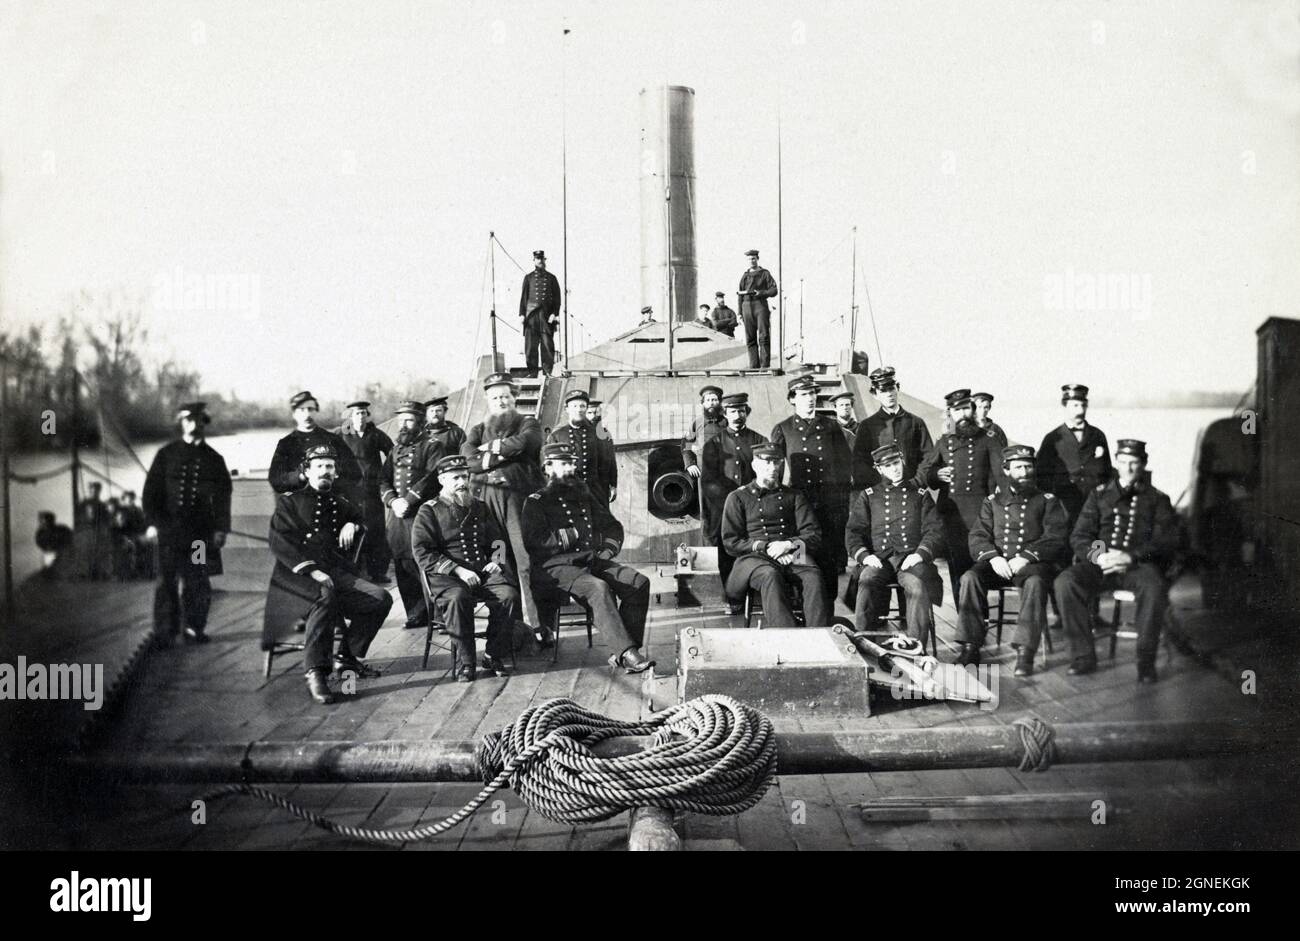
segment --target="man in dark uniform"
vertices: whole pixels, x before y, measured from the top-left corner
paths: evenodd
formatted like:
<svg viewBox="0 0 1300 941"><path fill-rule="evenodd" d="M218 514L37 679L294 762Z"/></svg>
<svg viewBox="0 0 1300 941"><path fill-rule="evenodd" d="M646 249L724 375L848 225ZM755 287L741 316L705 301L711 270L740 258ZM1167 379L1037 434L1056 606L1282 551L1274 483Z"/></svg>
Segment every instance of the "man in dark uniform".
<svg viewBox="0 0 1300 941"><path fill-rule="evenodd" d="M1077 519L1087 497L1098 485L1110 479L1113 474L1106 434L1086 421L1089 388L1083 385L1067 384L1062 387L1062 404L1065 415L1064 423L1045 435L1037 455L1036 470L1037 484L1043 491L1053 493L1065 506L1071 528Z"/></svg>
<svg viewBox="0 0 1300 941"><path fill-rule="evenodd" d="M439 495L419 508L411 534L414 559L424 573L435 609L439 610L454 645L454 671L458 682L474 681L476 653L474 609L479 602L486 604L489 614L483 669L502 677L510 675L503 659L511 652L513 626L521 614L520 592L513 575L505 561L506 536L484 504L470 494L468 462L462 454L441 457L435 468L440 486Z"/></svg>
<svg viewBox="0 0 1300 941"><path fill-rule="evenodd" d="M612 500L611 472L606 464L605 451L600 445L595 429L586 419L589 396L584 390L572 390L565 396L564 405L567 416L567 423L551 431L545 443L565 445L574 456L577 477L586 482L591 492L608 505Z"/></svg>
<svg viewBox="0 0 1300 941"><path fill-rule="evenodd" d="M989 416L994 397L991 393L983 392L977 392L972 395L972 400L974 404L975 420L979 427L987 431L992 431L996 436L999 447L1005 449L1008 445L1008 440L1004 430L995 422Z"/></svg>
<svg viewBox="0 0 1300 941"><path fill-rule="evenodd" d="M734 339L734 333L738 323L736 312L726 305L724 292L715 292L715 305L711 313L712 326L716 331Z"/></svg>
<svg viewBox="0 0 1300 941"><path fill-rule="evenodd" d="M624 527L610 514L607 502L595 497L585 483L576 477L575 455L562 444L549 444L543 450L547 484L523 502L523 534L532 562L532 579L535 590L545 596L567 593L592 614L594 625L611 651L609 663L630 673L642 672L654 665L639 649L643 645L650 590L649 580L634 569L613 561L623 545Z"/></svg>
<svg viewBox="0 0 1300 941"><path fill-rule="evenodd" d="M160 576L154 603L155 640L160 646L170 645L179 631L183 601L186 639L199 643L207 642L205 627L211 600L210 574L221 574L221 548L231 527L231 479L223 457L204 441L204 429L210 420L203 402L183 404L177 415L182 437L157 451L147 475L143 493L143 503L149 535L157 539ZM178 588L178 580L183 583L183 600Z"/></svg>
<svg viewBox="0 0 1300 941"><path fill-rule="evenodd" d="M682 458L685 471L698 481L701 474L699 458L704 446L712 436L720 431L727 423L720 403L723 395L723 390L715 385L707 385L698 390L701 404L701 414L693 418L689 431L682 443Z"/></svg>
<svg viewBox="0 0 1300 941"><path fill-rule="evenodd" d="M437 494L437 477L433 468L443 454L423 430L424 411L423 403L407 400L394 412L400 423L396 442L381 472L380 498L385 508L385 531L389 549L393 559L396 579L406 615L405 628L420 628L426 625L427 611L411 544L411 531L419 506Z"/></svg>
<svg viewBox="0 0 1300 941"><path fill-rule="evenodd" d="M1168 605L1169 582L1166 573L1182 544L1177 518L1167 495L1142 480L1148 459L1144 441L1124 438L1117 443L1114 479L1098 484L1088 496L1070 535L1070 544L1078 561L1056 578L1055 589L1072 655L1071 675L1085 674L1097 669L1091 631L1091 615L1100 591L1118 587L1136 595L1137 665L1139 682L1149 683L1157 680L1155 663L1164 615Z"/></svg>
<svg viewBox="0 0 1300 941"><path fill-rule="evenodd" d="M770 368L770 314L767 298L777 296L778 286L769 271L759 265L759 251L751 249L745 253L750 259L750 267L741 277L738 290L739 300L739 311L745 328L750 368Z"/></svg>
<svg viewBox="0 0 1300 941"><path fill-rule="evenodd" d="M530 557L523 535L522 519L523 505L528 496L543 485L540 454L543 443L543 430L537 419L519 414L515 407L516 390L509 373L493 373L483 381L488 412L487 418L470 429L461 453L467 457L477 496L484 501L498 523L508 534L514 570L519 581L525 620L534 631L539 644L544 647L551 642L549 629L541 623L531 586Z"/></svg>
<svg viewBox="0 0 1300 941"><path fill-rule="evenodd" d="M55 513L48 511L41 511L38 515L38 528L35 534L35 541L42 554L42 564L41 577L51 579L63 579L69 576L70 562L74 556L73 539L73 531L66 525L57 523Z"/></svg>
<svg viewBox="0 0 1300 941"><path fill-rule="evenodd" d="M852 504L844 539L851 566L857 567L846 589L845 603L854 610L856 631L875 630L877 619L889 613L889 585L895 580L904 592L908 633L924 647L934 630L933 606L943 602L943 585L934 561L943 549L942 525L930 495L913 480L905 479L902 452L895 443L878 447L872 456L882 481L857 493Z"/></svg>
<svg viewBox="0 0 1300 941"><path fill-rule="evenodd" d="M311 447L328 446L337 453L335 487L355 505L362 506L361 487L362 472L352 452L340 436L320 426L318 422L319 402L308 390L293 395L290 404L296 428L277 443L268 474L268 481L276 493L288 493L300 489L306 481L304 470L304 456Z"/></svg>
<svg viewBox="0 0 1300 941"><path fill-rule="evenodd" d="M753 480L753 448L768 442L764 436L746 426L751 410L746 392L723 396L722 407L726 422L722 429L708 438L704 444L699 464L704 512L705 534L709 543L717 548L720 579L725 595L734 560L722 542L722 517L727 497L733 492ZM736 603L729 602L735 614Z"/></svg>
<svg viewBox="0 0 1300 941"><path fill-rule="evenodd" d="M131 490L123 491L119 512L119 529L126 553L125 566L125 577L132 579L142 577L152 578L154 574L151 556L145 537L148 525L143 510L136 502L136 493Z"/></svg>
<svg viewBox="0 0 1300 941"><path fill-rule="evenodd" d="M895 444L900 448L904 462L904 479L914 479L921 462L933 447L931 435L923 420L902 408L898 401L901 388L893 367L880 367L869 374L873 394L881 404L881 408L860 423L853 448L853 486L859 489L876 484L881 480L871 457L874 450L886 444Z"/></svg>
<svg viewBox="0 0 1300 941"><path fill-rule="evenodd" d="M830 401L835 410L836 421L845 438L851 456L853 451L859 423L853 415L854 399L853 393L846 391L841 391L832 396Z"/></svg>
<svg viewBox="0 0 1300 941"><path fill-rule="evenodd" d="M614 503L617 498L618 470L617 456L613 437L602 423L602 400L589 399L586 412L587 419L595 431L602 458L607 471L610 490L610 504Z"/></svg>
<svg viewBox="0 0 1300 941"><path fill-rule="evenodd" d="M824 576L817 566L798 561L800 554L811 559L818 551L823 538L812 510L803 493L781 483L785 452L770 442L752 448L754 480L728 494L723 510L722 537L724 547L735 559L727 587L728 597L742 601L752 588L759 592L767 627L795 627L793 584L798 581L803 591L803 609L806 626L827 626L830 622L832 597L826 593Z"/></svg>
<svg viewBox="0 0 1300 941"><path fill-rule="evenodd" d="M87 496L81 500L77 507L74 521L77 564L85 577L94 581L106 579L110 573L110 521L106 503L102 500L102 484L92 481L87 487Z"/></svg>
<svg viewBox="0 0 1300 941"><path fill-rule="evenodd" d="M276 562L268 594L262 648L271 650L281 624L302 616L305 607L306 631L304 657L309 694L317 703L330 704L335 699L327 684L331 666L342 675L349 673L361 678L377 677L380 672L361 661L393 604L387 591L363 578L349 556L364 519L360 509L335 490L336 457L340 454L327 445L310 448L303 463L306 486L280 497L270 523L269 541ZM336 627L344 628L337 655L333 649Z"/></svg>
<svg viewBox="0 0 1300 941"><path fill-rule="evenodd" d="M350 411L349 419L336 431L352 453L360 469L360 502L367 532L374 534L374 538L366 540L363 546L366 570L370 580L378 584L386 583L390 554L386 540L377 537L384 526L384 507L380 497L380 478L384 460L393 448L393 441L370 420L370 402L356 401L346 406Z"/></svg>
<svg viewBox="0 0 1300 941"><path fill-rule="evenodd" d="M526 362L529 376L534 379L538 373L540 351L541 367L545 375L550 375L553 369L555 356L554 334L557 328L562 302L561 288L556 277L546 269L546 259L543 250L533 251L534 270L524 276L519 305L519 315L523 322Z"/></svg>
<svg viewBox="0 0 1300 941"><path fill-rule="evenodd" d="M969 388L949 393L946 398L948 417L954 429L943 435L922 462L917 478L918 484L940 490L936 504L943 522L950 581L954 597L958 597L960 580L973 563L969 549L969 535L978 518L985 497L992 493L1001 479L1001 454L994 435L975 425Z"/></svg>
<svg viewBox="0 0 1300 941"><path fill-rule="evenodd" d="M425 433L434 444L439 444L443 455L459 454L466 440L466 434L460 426L446 418L448 407L448 397L440 396L425 402Z"/></svg>
<svg viewBox="0 0 1300 941"><path fill-rule="evenodd" d="M843 536L847 522L851 480L851 451L835 419L817 414L818 385L810 374L788 381L788 399L792 402L795 414L776 425L771 433L771 443L782 451L786 460L788 482L791 487L803 493L816 518L822 538L818 551L812 556L823 573L826 597L833 600L838 591L838 576L844 570L847 559Z"/></svg>
<svg viewBox="0 0 1300 941"><path fill-rule="evenodd" d="M1033 447L1021 445L1003 448L1004 480L982 504L967 543L975 565L961 577L958 611L959 664L978 664L988 625L988 590L1013 586L1020 592L1019 608L1012 645L1017 651L1015 676L1032 676L1035 655L1045 625L1049 590L1065 551L1068 536L1066 512L1060 500L1038 489L1033 478L1035 455Z"/></svg>

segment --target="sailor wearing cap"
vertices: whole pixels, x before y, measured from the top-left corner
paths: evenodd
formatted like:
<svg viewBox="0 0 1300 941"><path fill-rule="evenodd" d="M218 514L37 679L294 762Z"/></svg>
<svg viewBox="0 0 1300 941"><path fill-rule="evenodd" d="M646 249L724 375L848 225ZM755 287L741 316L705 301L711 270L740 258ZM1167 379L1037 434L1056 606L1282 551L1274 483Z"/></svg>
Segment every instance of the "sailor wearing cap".
<svg viewBox="0 0 1300 941"><path fill-rule="evenodd" d="M606 463L607 453L600 443L594 427L585 419L590 395L583 390L571 390L564 398L564 405L567 417L567 423L550 432L546 443L565 444L573 454L576 466L576 476L587 483L593 494L608 504L617 497L612 481L613 473Z"/></svg>
<svg viewBox="0 0 1300 941"><path fill-rule="evenodd" d="M276 493L287 493L301 488L306 480L304 456L309 448L328 445L338 453L335 485L360 506L362 501L360 496L362 472L351 450L339 435L324 428L318 422L319 402L310 391L302 391L291 397L289 404L295 423L295 429L278 441L268 472L268 480Z"/></svg>
<svg viewBox="0 0 1300 941"><path fill-rule="evenodd" d="M1067 515L1060 500L1038 489L1033 478L1035 455L1033 447L1018 445L1002 449L1004 480L983 502L969 536L969 549L975 564L961 577L958 611L959 664L979 663L988 624L988 591L1013 585L1019 592L1019 608L1012 645L1017 651L1015 676L1031 676L1035 656L1045 624L1049 589L1063 561L1068 536Z"/></svg>
<svg viewBox="0 0 1300 941"><path fill-rule="evenodd" d="M576 477L576 457L564 444L552 443L543 448L544 468L548 479L546 485L523 502L523 534L531 558L533 588L552 602L569 595L590 612L595 626L611 651L610 665L630 673L642 672L654 664L639 649L643 644L650 589L649 579L632 568L613 561L623 545L624 529L610 512L607 502L595 497L585 483Z"/></svg>
<svg viewBox="0 0 1300 941"><path fill-rule="evenodd" d="M650 306L643 306L640 311L640 319L637 326L640 326L655 322L655 318L653 312L653 308Z"/></svg>
<svg viewBox="0 0 1300 941"><path fill-rule="evenodd" d="M725 595L734 559L726 550L722 540L722 517L727 497L734 491L754 480L753 449L768 442L766 438L746 425L751 411L746 393L735 393L721 398L721 407L726 423L705 441L699 465L705 532L710 544L718 549L719 573Z"/></svg>
<svg viewBox="0 0 1300 941"><path fill-rule="evenodd" d="M384 460L394 447L391 438L370 420L370 402L356 401L348 404L349 418L336 430L355 458L361 471L359 491L367 531L376 535L384 528L384 507L380 497L380 477ZM366 541L363 550L366 571L370 579L378 584L386 583L390 555L386 539L373 538Z"/></svg>
<svg viewBox="0 0 1300 941"><path fill-rule="evenodd" d="M794 584L801 585L806 626L825 626L830 622L832 596L827 594L822 572L815 566L796 561L800 551L813 558L821 547L822 535L812 510L803 493L781 483L785 452L769 442L752 447L754 480L727 495L723 513L722 538L724 548L735 560L727 585L728 598L734 603L741 603L751 589L759 591L767 627L794 627Z"/></svg>
<svg viewBox="0 0 1300 941"><path fill-rule="evenodd" d="M792 404L795 414L774 426L770 442L784 453L787 467L787 481L791 487L803 493L816 518L823 538L814 557L824 576L827 597L833 599L838 590L838 576L845 569L846 557L843 539L851 490L851 450L836 420L816 413L819 387L812 375L804 375L788 381L788 398Z"/></svg>
<svg viewBox="0 0 1300 941"><path fill-rule="evenodd" d="M844 390L830 396L830 402L835 411L835 419L845 437L851 455L854 447L858 426L858 422L854 415L854 397L851 392Z"/></svg>
<svg viewBox="0 0 1300 941"><path fill-rule="evenodd" d="M870 373L872 395L882 404L879 409L859 424L853 448L853 479L855 488L870 487L881 480L871 457L873 450L886 444L896 444L904 456L904 479L915 479L921 461L933 446L929 430L921 419L904 409L899 403L900 386L893 367L880 367Z"/></svg>
<svg viewBox="0 0 1300 941"><path fill-rule="evenodd" d="M264 650L272 649L283 629L306 614L304 657L309 695L318 703L329 704L335 700L327 682L330 668L362 678L378 677L379 672L361 661L392 606L392 599L386 590L363 578L351 558L363 521L361 509L336 491L336 461L343 452L328 444L312 446L305 456L306 486L280 497L270 523L269 542L276 562L268 592L262 644ZM334 651L335 631L340 625L343 629L337 655Z"/></svg>
<svg viewBox="0 0 1300 941"><path fill-rule="evenodd" d="M544 646L550 643L550 632L541 622L532 594L529 557L522 530L522 511L526 497L544 484L540 456L544 430L535 418L522 415L515 408L516 388L509 373L492 373L483 382L488 413L486 419L469 429L461 454L467 457L473 486L478 497L484 501L498 523L508 534L512 567L519 580L525 621L532 627L539 643Z"/></svg>
<svg viewBox="0 0 1300 941"><path fill-rule="evenodd" d="M419 507L412 531L412 545L415 561L423 572L432 603L453 640L454 672L458 682L472 682L476 675L474 606L485 603L489 614L483 669L500 676L510 675L503 659L511 653L513 627L522 615L519 587L506 559L506 535L482 501L470 495L468 459L461 455L443 456L435 467L441 489L438 496Z"/></svg>
<svg viewBox="0 0 1300 941"><path fill-rule="evenodd" d="M618 480L618 466L614 441L609 431L602 423L603 409L603 401L596 399L588 399L586 414L587 421L592 425L597 438L602 460L607 471L612 503L616 500Z"/></svg>
<svg viewBox="0 0 1300 941"><path fill-rule="evenodd" d="M986 431L991 431L995 434L1000 448L1006 448L1008 444L1008 439L1003 429L989 417L994 397L990 392L976 392L971 395L974 406L974 415L977 425Z"/></svg>
<svg viewBox="0 0 1300 941"><path fill-rule="evenodd" d="M933 560L943 552L942 526L934 503L926 491L904 476L905 467L901 449L894 443L879 447L871 455L880 476L880 482L857 493L851 507L844 541L851 565L856 568L846 590L845 603L855 611L855 629L861 631L876 630L877 619L889 613L889 584L896 581L904 590L908 633L924 646L935 629L932 606L942 603L943 585Z"/></svg>
<svg viewBox="0 0 1300 941"><path fill-rule="evenodd" d="M759 251L752 249L744 253L749 259L749 267L741 277L738 290L740 315L745 326L750 368L770 368L770 313L766 299L777 295L778 287L770 272L759 265Z"/></svg>
<svg viewBox="0 0 1300 941"><path fill-rule="evenodd" d="M726 420L720 403L724 393L721 387L710 384L702 387L699 391L701 414L693 418L689 431L682 443L682 455L684 468L694 478L700 477L699 456L708 440L726 425Z"/></svg>
<svg viewBox="0 0 1300 941"><path fill-rule="evenodd" d="M1168 605L1169 582L1166 574L1182 545L1178 520L1167 495L1144 480L1147 458L1145 442L1133 439L1120 439L1115 452L1116 478L1097 485L1089 494L1069 539L1078 562L1057 576L1055 590L1073 658L1070 674L1090 673L1097 667L1091 632L1091 615L1100 591L1117 588L1133 591L1136 597L1137 665L1139 682L1156 682L1155 662L1164 615Z"/></svg>
<svg viewBox="0 0 1300 941"><path fill-rule="evenodd" d="M438 396L425 402L425 435L433 442L438 445L443 455L459 454L466 439L466 434L460 426L446 418L448 407L448 396Z"/></svg>
<svg viewBox="0 0 1300 941"><path fill-rule="evenodd" d="M561 289L557 278L546 269L546 259L543 250L533 251L534 270L524 276L519 305L519 315L523 322L526 360L529 378L535 378L538 373L540 351L541 369L549 376L554 368L555 353L554 334L557 328L562 301Z"/></svg>
<svg viewBox="0 0 1300 941"><path fill-rule="evenodd" d="M425 410L422 401L404 401L393 413L398 421L397 440L381 473L380 498L386 510L385 529L388 546L393 558L396 579L406 615L405 627L414 629L426 626L428 613L411 544L411 533L416 512L422 503L436 495L439 481L433 467L444 454L440 446L424 433L423 426Z"/></svg>
<svg viewBox="0 0 1300 941"><path fill-rule="evenodd" d="M969 533L978 518L985 497L992 493L1000 481L1002 473L1001 456L996 437L992 433L979 428L974 421L970 389L958 389L945 396L948 420L953 430L944 434L923 460L917 476L918 483L939 490L937 505L943 523L949 573L954 597L958 597L960 579L973 563L969 550Z"/></svg>
<svg viewBox="0 0 1300 941"><path fill-rule="evenodd" d="M157 539L159 568L154 607L155 639L160 646L170 645L180 629L182 602L178 580L183 584L183 606L186 638L200 643L207 640L205 629L211 598L209 574L221 574L221 549L231 528L231 479L223 457L205 441L205 429L210 420L203 401L183 404L177 414L181 437L157 451L147 474L143 492L143 508L149 536Z"/></svg>
<svg viewBox="0 0 1300 941"><path fill-rule="evenodd" d="M738 322L736 312L726 305L724 292L715 292L715 304L711 313L712 326L716 331L724 334L729 337L734 338L734 333Z"/></svg>
<svg viewBox="0 0 1300 941"><path fill-rule="evenodd" d="M1065 419L1063 424L1049 432L1044 438L1037 454L1036 479L1040 488L1057 496L1066 508L1070 525L1074 524L1090 492L1113 475L1107 436L1087 421L1089 387L1077 384L1062 385L1061 401Z"/></svg>

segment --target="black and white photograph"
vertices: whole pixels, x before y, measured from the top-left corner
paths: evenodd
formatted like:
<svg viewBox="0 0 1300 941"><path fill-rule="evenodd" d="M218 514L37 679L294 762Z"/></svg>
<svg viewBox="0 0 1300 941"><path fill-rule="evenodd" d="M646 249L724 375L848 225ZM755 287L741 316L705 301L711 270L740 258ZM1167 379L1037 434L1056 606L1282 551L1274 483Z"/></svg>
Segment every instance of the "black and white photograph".
<svg viewBox="0 0 1300 941"><path fill-rule="evenodd" d="M22 907L146 922L181 902L164 880L260 873L283 883L290 922L298 885L405 871L410 852L891 852L863 899L879 916L887 894L924 887L1015 912L1250 914L1254 853L1300 848L1300 104L1300 2L1293 0L870 2L863 0L479 0L6 0L0 7L0 559L0 850L51 851ZM1046 877L1066 861L1088 873L1086 899L1054 903ZM977 885L925 873L960 852L988 854ZM510 860L530 886L551 881L541 856Z"/></svg>

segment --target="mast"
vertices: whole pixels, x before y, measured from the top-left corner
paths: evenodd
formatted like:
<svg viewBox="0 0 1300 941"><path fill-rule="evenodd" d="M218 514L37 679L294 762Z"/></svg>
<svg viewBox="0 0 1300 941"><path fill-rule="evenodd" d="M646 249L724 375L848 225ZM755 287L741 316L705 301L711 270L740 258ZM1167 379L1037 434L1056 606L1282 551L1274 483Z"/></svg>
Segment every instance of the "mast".
<svg viewBox="0 0 1300 941"><path fill-rule="evenodd" d="M852 247L851 299L850 314L850 340L849 345L850 355L855 348L857 319L856 290L856 225L852 229L853 238Z"/></svg>
<svg viewBox="0 0 1300 941"><path fill-rule="evenodd" d="M569 281L567 273L567 37L571 30L565 24L562 36L562 267L563 285L562 289L563 311L562 351L564 364L561 372L568 373L569 351L569 335L570 327L568 302L569 294Z"/></svg>
<svg viewBox="0 0 1300 941"><path fill-rule="evenodd" d="M799 295L799 341L800 357L801 361L805 359L804 340L804 280L801 276L799 283L800 290Z"/></svg>
<svg viewBox="0 0 1300 941"><path fill-rule="evenodd" d="M72 398L71 469L72 511L74 522L79 502L80 472L80 463L78 442L79 428L79 414L80 378L74 361L71 368Z"/></svg>
<svg viewBox="0 0 1300 941"><path fill-rule="evenodd" d="M665 312L667 336L668 372L672 374L674 366L674 361L673 246L672 205L671 201L672 179L670 168L670 140L671 136L669 99L669 89L666 84L663 89L663 111L664 133L663 137L664 181L665 202L664 207L664 218L666 230L666 299Z"/></svg>
<svg viewBox="0 0 1300 941"><path fill-rule="evenodd" d="M495 305L495 232L489 231L489 247L491 278L491 306L490 310L491 342L493 361L493 371L498 370L498 352L497 325Z"/></svg>
<svg viewBox="0 0 1300 941"><path fill-rule="evenodd" d="M784 299L782 223L782 176L781 119L780 99L778 95L777 127L778 215L778 292L777 296L778 312L778 336L777 373L781 374L784 369Z"/></svg>

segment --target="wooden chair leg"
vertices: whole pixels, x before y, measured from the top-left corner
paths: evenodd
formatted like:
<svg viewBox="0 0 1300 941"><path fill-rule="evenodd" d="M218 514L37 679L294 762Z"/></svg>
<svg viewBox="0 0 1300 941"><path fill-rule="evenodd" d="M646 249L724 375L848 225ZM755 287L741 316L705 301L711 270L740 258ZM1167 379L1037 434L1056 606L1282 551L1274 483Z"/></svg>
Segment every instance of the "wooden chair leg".
<svg viewBox="0 0 1300 941"><path fill-rule="evenodd" d="M1003 626L1004 620L1005 592L1001 589L995 589L997 595L995 624L996 634L996 647L1000 649L1002 642Z"/></svg>
<svg viewBox="0 0 1300 941"><path fill-rule="evenodd" d="M1122 605L1121 601L1115 600L1114 602L1109 650L1109 657L1113 660L1116 654L1118 635L1121 627Z"/></svg>
<svg viewBox="0 0 1300 941"><path fill-rule="evenodd" d="M275 654L274 648L265 651L264 662L264 678L269 679L272 671L272 666Z"/></svg>

